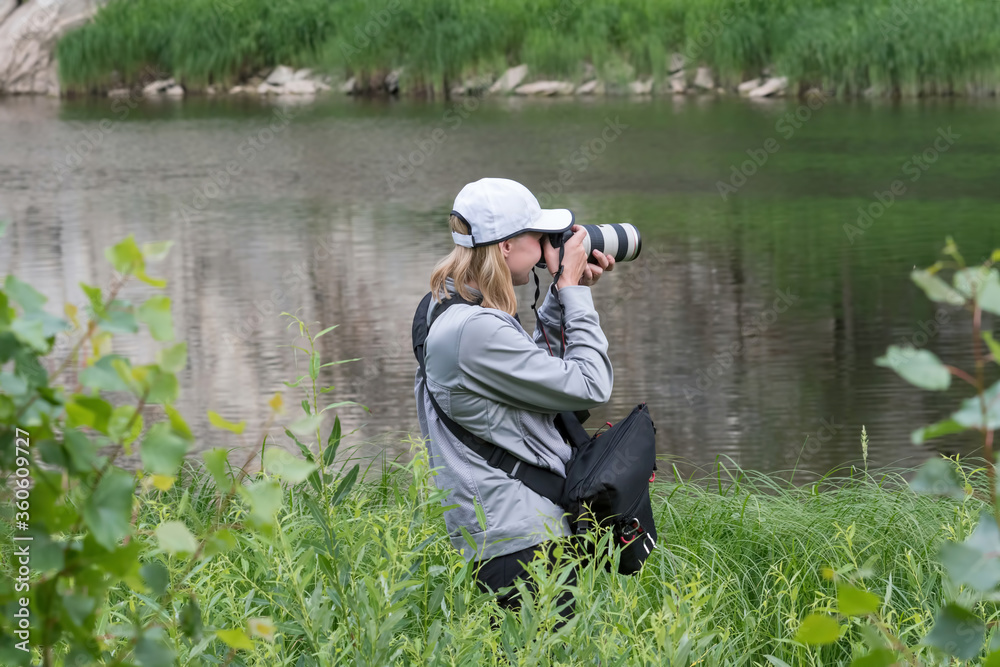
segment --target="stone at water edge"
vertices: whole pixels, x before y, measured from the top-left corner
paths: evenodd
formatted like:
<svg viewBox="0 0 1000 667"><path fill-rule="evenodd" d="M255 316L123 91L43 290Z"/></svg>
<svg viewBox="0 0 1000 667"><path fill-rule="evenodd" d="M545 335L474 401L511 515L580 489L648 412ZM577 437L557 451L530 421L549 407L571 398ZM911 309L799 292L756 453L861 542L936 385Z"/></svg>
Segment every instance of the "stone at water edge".
<svg viewBox="0 0 1000 667"><path fill-rule="evenodd" d="M684 69L686 63L686 59L684 55L680 53L673 53L670 57L668 65L668 74L674 74Z"/></svg>
<svg viewBox="0 0 1000 667"><path fill-rule="evenodd" d="M357 89L357 84L356 77L352 77L349 79L340 86L340 92L349 95L351 95L355 93Z"/></svg>
<svg viewBox="0 0 1000 667"><path fill-rule="evenodd" d="M763 83L763 79L757 78L740 83L737 87L738 93L741 95L748 95L753 90L760 87Z"/></svg>
<svg viewBox="0 0 1000 667"><path fill-rule="evenodd" d="M582 84L576 89L575 94L580 95L601 95L605 93L605 88L604 83L596 79L595 79Z"/></svg>
<svg viewBox="0 0 1000 667"><path fill-rule="evenodd" d="M312 76L312 70L309 68L301 68L303 69L296 70L293 76L293 80L297 80L295 81L310 79Z"/></svg>
<svg viewBox="0 0 1000 667"><path fill-rule="evenodd" d="M763 97L780 94L784 92L788 85L788 81L787 77L774 77L769 79L764 84L753 90L749 93L749 97L754 98L759 97Z"/></svg>
<svg viewBox="0 0 1000 667"><path fill-rule="evenodd" d="M533 95L545 96L566 95L571 95L576 87L571 82L551 81L539 81L519 86L514 90L515 94L528 96Z"/></svg>
<svg viewBox="0 0 1000 667"><path fill-rule="evenodd" d="M294 79L295 72L292 68L283 65L279 65L266 77L265 82L274 86L281 86L286 84Z"/></svg>
<svg viewBox="0 0 1000 667"><path fill-rule="evenodd" d="M714 78L711 69L707 67L699 67L696 72L696 75L694 81L694 86L706 90L713 90L715 86Z"/></svg>
<svg viewBox="0 0 1000 667"><path fill-rule="evenodd" d="M175 85L170 87L165 91L164 91L166 95L174 97L180 97L184 96L185 92L183 88L179 85Z"/></svg>
<svg viewBox="0 0 1000 667"><path fill-rule="evenodd" d="M284 85L278 92L282 94L307 95L315 94L317 91L317 86L314 81L306 80L294 80Z"/></svg>
<svg viewBox="0 0 1000 667"><path fill-rule="evenodd" d="M676 94L682 94L687 90L686 73L682 70L670 75L669 82L671 91Z"/></svg>
<svg viewBox="0 0 1000 667"><path fill-rule="evenodd" d="M165 92L169 88L177 84L173 78L168 79L165 79L154 81L146 85L142 90L143 96L150 96L159 94Z"/></svg>
<svg viewBox="0 0 1000 667"><path fill-rule="evenodd" d="M645 81L633 81L628 84L629 92L633 95L648 95L652 93L653 79L649 79Z"/></svg>
<svg viewBox="0 0 1000 667"><path fill-rule="evenodd" d="M508 93L515 89L527 75L528 71L528 66L524 64L507 69L504 73L489 89L490 94L503 93Z"/></svg>

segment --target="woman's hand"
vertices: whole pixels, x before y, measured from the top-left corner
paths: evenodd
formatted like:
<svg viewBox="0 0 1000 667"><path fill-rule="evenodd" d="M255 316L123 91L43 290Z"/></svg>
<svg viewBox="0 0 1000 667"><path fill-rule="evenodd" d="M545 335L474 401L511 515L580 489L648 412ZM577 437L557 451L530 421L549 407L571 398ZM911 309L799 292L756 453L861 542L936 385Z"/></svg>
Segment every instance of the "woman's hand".
<svg viewBox="0 0 1000 667"><path fill-rule="evenodd" d="M595 284L604 272L614 270L615 261L613 257L594 249L592 254L598 260L599 264L595 265L589 263L585 265L584 273L579 282L580 285L591 286Z"/></svg>
<svg viewBox="0 0 1000 667"><path fill-rule="evenodd" d="M586 230L581 225L572 225L573 235L564 244L563 261L562 259L563 271L557 284L557 289L580 284L588 266L586 253L583 247L583 241L587 234ZM559 249L552 246L546 238L543 242L543 251L547 268L554 277L559 268Z"/></svg>

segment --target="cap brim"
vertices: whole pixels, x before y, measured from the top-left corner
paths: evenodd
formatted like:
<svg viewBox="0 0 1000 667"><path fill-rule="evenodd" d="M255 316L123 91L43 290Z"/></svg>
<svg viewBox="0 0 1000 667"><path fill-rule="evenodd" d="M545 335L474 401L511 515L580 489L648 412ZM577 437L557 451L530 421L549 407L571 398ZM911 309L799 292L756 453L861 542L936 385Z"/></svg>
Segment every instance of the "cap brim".
<svg viewBox="0 0 1000 667"><path fill-rule="evenodd" d="M539 218L522 231L533 231L547 233L551 233L562 232L570 229L574 223L574 214L568 209L542 209Z"/></svg>

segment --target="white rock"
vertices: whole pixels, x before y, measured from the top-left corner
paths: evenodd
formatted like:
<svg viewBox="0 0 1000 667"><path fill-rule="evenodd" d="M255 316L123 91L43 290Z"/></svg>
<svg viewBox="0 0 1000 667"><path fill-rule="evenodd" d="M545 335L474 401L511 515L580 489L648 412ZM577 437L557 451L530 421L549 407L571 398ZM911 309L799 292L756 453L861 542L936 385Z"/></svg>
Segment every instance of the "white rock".
<svg viewBox="0 0 1000 667"><path fill-rule="evenodd" d="M450 97L461 97L466 95L466 88L462 85L458 85L451 88L450 93Z"/></svg>
<svg viewBox="0 0 1000 667"><path fill-rule="evenodd" d="M294 79L295 71L289 67L281 65L277 67L266 77L265 82L274 86L280 86L286 84Z"/></svg>
<svg viewBox="0 0 1000 667"><path fill-rule="evenodd" d="M340 86L340 92L350 95L355 93L357 86L356 77L352 77L349 79Z"/></svg>
<svg viewBox="0 0 1000 667"><path fill-rule="evenodd" d="M296 70L293 76L293 80L303 80L308 79L312 77L312 70L308 68L304 68L302 69Z"/></svg>
<svg viewBox="0 0 1000 667"><path fill-rule="evenodd" d="M673 74L669 78L669 82L672 93L681 94L685 92L687 87L686 76L684 69Z"/></svg>
<svg viewBox="0 0 1000 667"><path fill-rule="evenodd" d="M604 83L596 79L595 79L582 84L576 89L575 94L580 95L600 95L605 93L605 87Z"/></svg>
<svg viewBox="0 0 1000 667"><path fill-rule="evenodd" d="M713 90L715 87L714 78L711 69L707 67L699 67L696 72L694 83L695 86L706 90Z"/></svg>
<svg viewBox="0 0 1000 667"><path fill-rule="evenodd" d="M384 78L384 85L387 91L391 94L398 93L399 89L399 81L401 73L400 68L392 71Z"/></svg>
<svg viewBox="0 0 1000 667"><path fill-rule="evenodd" d="M307 80L293 80L282 86L278 92L283 94L306 95L316 94L317 90L315 82Z"/></svg>
<svg viewBox="0 0 1000 667"><path fill-rule="evenodd" d="M106 93L109 98L117 98L128 97L130 94L130 90L127 88L113 88Z"/></svg>
<svg viewBox="0 0 1000 667"><path fill-rule="evenodd" d="M506 70L502 76L490 87L489 91L491 94L502 93L507 93L515 89L527 75L528 71L528 66L523 64Z"/></svg>
<svg viewBox="0 0 1000 667"><path fill-rule="evenodd" d="M16 9L18 5L18 0L0 0L0 24L4 21L8 15Z"/></svg>
<svg viewBox="0 0 1000 667"><path fill-rule="evenodd" d="M169 88L177 84L173 78L168 79L158 80L150 83L143 88L142 93L145 96L149 96L159 94L164 92Z"/></svg>
<svg viewBox="0 0 1000 667"><path fill-rule="evenodd" d="M214 85L210 85L206 87L205 92L206 95L214 95L218 92L215 86Z"/></svg>
<svg viewBox="0 0 1000 667"><path fill-rule="evenodd" d="M628 84L629 92L634 95L649 95L652 91L653 79L649 79L645 81L633 81Z"/></svg>
<svg viewBox="0 0 1000 667"><path fill-rule="evenodd" d="M754 98L782 94L788 85L788 81L787 77L774 77L769 79L762 85L750 91L749 97Z"/></svg>
<svg viewBox="0 0 1000 667"><path fill-rule="evenodd" d="M574 92L575 87L571 82L551 81L539 81L519 86L513 91L519 95L537 95L541 96L570 95Z"/></svg>
<svg viewBox="0 0 1000 667"><path fill-rule="evenodd" d="M683 69L686 63L686 60L684 55L680 53L673 53L670 57L668 65L668 73L673 74Z"/></svg>
<svg viewBox="0 0 1000 667"><path fill-rule="evenodd" d="M318 91L330 91L332 87L323 81L319 80L312 80Z"/></svg>
<svg viewBox="0 0 1000 667"><path fill-rule="evenodd" d="M740 95L748 95L753 90L761 86L764 80L757 78L740 83L737 87L737 89Z"/></svg>
<svg viewBox="0 0 1000 667"><path fill-rule="evenodd" d="M246 92L246 88L241 85L236 85L229 89L229 94L238 94Z"/></svg>
<svg viewBox="0 0 1000 667"><path fill-rule="evenodd" d="M262 95L271 94L277 94L281 93L284 87L273 85L265 82L258 85L256 89L257 93Z"/></svg>

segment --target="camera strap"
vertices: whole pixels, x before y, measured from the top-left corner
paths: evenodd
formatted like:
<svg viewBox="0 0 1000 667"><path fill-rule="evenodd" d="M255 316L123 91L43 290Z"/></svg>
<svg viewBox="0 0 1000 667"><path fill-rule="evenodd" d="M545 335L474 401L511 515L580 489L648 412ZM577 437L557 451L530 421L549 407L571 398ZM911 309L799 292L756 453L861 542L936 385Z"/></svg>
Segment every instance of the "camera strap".
<svg viewBox="0 0 1000 667"><path fill-rule="evenodd" d="M446 415L427 386L426 370L424 358L424 347L430 327L447 308L457 304L480 305L465 300L456 294L436 305L428 322L427 313L433 298L432 293L428 293L421 301L414 318L412 334L413 338L414 352L423 376L423 386L437 415L453 435L470 449L481 457L492 467L504 471L510 478L519 480L526 486L556 504L562 506L566 479L553 472L523 460L508 451L470 432Z"/></svg>

